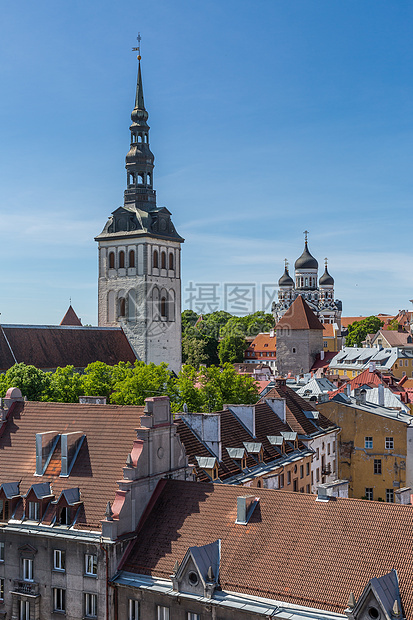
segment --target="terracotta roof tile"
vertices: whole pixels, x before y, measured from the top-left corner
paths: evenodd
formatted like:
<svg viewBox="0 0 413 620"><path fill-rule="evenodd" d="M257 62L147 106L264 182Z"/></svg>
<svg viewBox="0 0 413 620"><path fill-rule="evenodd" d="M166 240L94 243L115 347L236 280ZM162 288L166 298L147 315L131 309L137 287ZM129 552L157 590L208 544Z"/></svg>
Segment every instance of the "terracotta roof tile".
<svg viewBox="0 0 413 620"><path fill-rule="evenodd" d="M167 480L123 567L127 571L167 578L172 574L175 561L181 562L190 546L205 545L221 539L220 585L223 589L267 597L297 604L343 613L351 590L358 598L371 577L384 575L394 568L398 574L402 599L407 617L413 617L413 563L411 551L413 544L413 507L362 500L340 498L334 501L318 502L314 495L264 489L258 489L259 503L246 526L235 524L237 497L242 491L235 486L185 482Z"/></svg>
<svg viewBox="0 0 413 620"><path fill-rule="evenodd" d="M319 320L300 294L294 301L293 303L285 313L277 324L276 329L287 327L294 330L301 330L314 329L323 330L323 325Z"/></svg>
<svg viewBox="0 0 413 620"><path fill-rule="evenodd" d="M143 413L143 407L29 402L15 404L0 438L0 483L21 480L20 492L23 496L35 482L50 482L56 499L63 489L79 487L85 511L83 526L80 522L77 527L85 527L100 530L100 522L104 517L107 501L113 501L118 487L116 483L122 476L122 469L136 437L136 430L140 425L140 417ZM60 451L59 445L42 478L34 478L36 463L35 434L54 430L58 433L81 432L86 436L69 477L59 478L60 470L58 459Z"/></svg>

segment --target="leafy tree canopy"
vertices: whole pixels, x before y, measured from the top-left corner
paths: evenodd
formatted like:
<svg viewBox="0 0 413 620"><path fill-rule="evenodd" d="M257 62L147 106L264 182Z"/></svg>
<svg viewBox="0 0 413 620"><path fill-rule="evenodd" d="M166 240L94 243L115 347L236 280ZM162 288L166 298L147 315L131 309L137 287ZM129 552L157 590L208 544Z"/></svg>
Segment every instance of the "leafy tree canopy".
<svg viewBox="0 0 413 620"><path fill-rule="evenodd" d="M355 346L360 347L362 343L366 338L368 334L374 334L383 326L383 322L375 316L371 316L362 320L354 322L348 326L348 334L346 337L346 346Z"/></svg>

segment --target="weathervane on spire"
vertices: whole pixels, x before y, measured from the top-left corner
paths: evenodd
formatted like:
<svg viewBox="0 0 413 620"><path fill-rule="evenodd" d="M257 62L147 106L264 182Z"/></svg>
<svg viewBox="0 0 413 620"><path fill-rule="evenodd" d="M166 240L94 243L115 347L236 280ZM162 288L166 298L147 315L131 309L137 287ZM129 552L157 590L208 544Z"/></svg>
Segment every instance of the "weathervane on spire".
<svg viewBox="0 0 413 620"><path fill-rule="evenodd" d="M286 258L284 259L285 265L285 269L288 271L289 266L288 261L288 259Z"/></svg>
<svg viewBox="0 0 413 620"><path fill-rule="evenodd" d="M307 243L308 239L308 237L309 231L305 230L303 234L305 235L305 243Z"/></svg>
<svg viewBox="0 0 413 620"><path fill-rule="evenodd" d="M132 48L132 51L136 51L138 52L138 56L137 57L140 62L141 58L140 47L141 37L140 32L138 32L137 40L138 42L138 46Z"/></svg>
<svg viewBox="0 0 413 620"><path fill-rule="evenodd" d="M324 259L325 263L325 268L327 269L328 260L327 257Z"/></svg>

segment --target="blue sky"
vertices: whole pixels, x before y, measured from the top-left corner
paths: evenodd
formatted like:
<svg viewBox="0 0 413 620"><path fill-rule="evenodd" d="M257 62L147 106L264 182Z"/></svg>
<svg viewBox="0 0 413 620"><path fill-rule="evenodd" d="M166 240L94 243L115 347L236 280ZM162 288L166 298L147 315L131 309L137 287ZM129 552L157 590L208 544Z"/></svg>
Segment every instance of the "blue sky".
<svg viewBox="0 0 413 620"><path fill-rule="evenodd" d="M411 229L412 199L413 3L376 0L151 0L95 1L23 0L2 5L0 24L0 144L1 284L1 319L3 323L57 324L65 313L70 300L84 323L97 323L97 249L93 237L100 232L109 214L122 203L126 177L124 159L129 146L129 127L136 80L136 55L132 51L139 30L142 35L142 64L145 98L156 165L154 179L159 205L169 207L179 233L186 239L182 255L184 308L188 282L220 284L220 307L224 307L224 283L255 283L258 293L262 284L277 283L286 257L292 265L303 249L303 231L308 228L310 249L321 265L326 255L345 316L395 311L412 306L413 286ZM256 310L262 305L257 294Z"/></svg>

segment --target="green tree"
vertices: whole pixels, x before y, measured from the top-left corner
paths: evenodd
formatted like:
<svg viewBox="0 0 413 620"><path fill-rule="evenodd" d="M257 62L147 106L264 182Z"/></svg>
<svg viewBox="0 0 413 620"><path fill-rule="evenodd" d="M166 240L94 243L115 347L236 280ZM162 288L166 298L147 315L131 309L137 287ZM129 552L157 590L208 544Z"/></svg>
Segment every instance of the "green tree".
<svg viewBox="0 0 413 620"><path fill-rule="evenodd" d="M105 396L108 398L112 392L114 383L112 375L113 371L113 367L99 361L91 363L87 366L81 378L82 382L83 394L90 396Z"/></svg>
<svg viewBox="0 0 413 620"><path fill-rule="evenodd" d="M49 374L39 369L32 365L27 365L23 363L18 363L7 370L1 383L2 395L3 397L9 387L16 387L20 389L23 396L26 396L28 400L37 401L43 400L43 396L48 392L50 383L50 378Z"/></svg>
<svg viewBox="0 0 413 620"><path fill-rule="evenodd" d="M171 404L173 412L183 411L185 404L190 412L202 412L207 410L204 391L198 386L199 375L195 368L189 365L184 365L179 374L176 381L176 396L173 403Z"/></svg>
<svg viewBox="0 0 413 620"><path fill-rule="evenodd" d="M245 335L246 328L244 318L232 317L221 330L222 339L219 344L218 349L219 360L221 364L228 362L232 363L239 362L243 362L244 354L246 348Z"/></svg>
<svg viewBox="0 0 413 620"><path fill-rule="evenodd" d="M124 376L114 384L112 393L110 399L112 403L123 405L143 405L146 398L156 396L169 395L172 401L176 401L176 380L169 371L166 362L159 365L152 364L146 364L138 360L132 367L124 369Z"/></svg>
<svg viewBox="0 0 413 620"><path fill-rule="evenodd" d="M49 373L50 381L48 388L43 395L43 400L55 402L64 402L68 403L73 402L78 402L80 394L82 396L83 388L82 379L79 373L75 371L74 366L70 365L62 368L58 367L55 372Z"/></svg>
<svg viewBox="0 0 413 620"><path fill-rule="evenodd" d="M393 331L398 331L399 327L399 324L396 318L395 318L389 322L387 329Z"/></svg>
<svg viewBox="0 0 413 620"><path fill-rule="evenodd" d="M362 320L354 322L348 326L348 334L346 337L346 346L355 346L360 347L362 343L366 338L368 334L374 334L383 326L383 322L375 316L370 316Z"/></svg>
<svg viewBox="0 0 413 620"><path fill-rule="evenodd" d="M207 340L200 335L196 335L184 334L182 338L182 348L183 362L192 366L198 369L201 364L206 364L209 360L209 356L206 351L207 347Z"/></svg>
<svg viewBox="0 0 413 620"><path fill-rule="evenodd" d="M202 386L202 390L204 394L205 404L208 411L221 410L224 404L252 404L257 402L259 396L258 387L255 381L250 376L238 374L231 363L225 363L222 368L212 366L208 368L201 369L199 376L199 381Z"/></svg>

